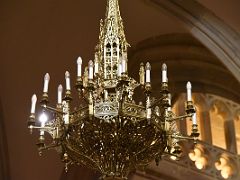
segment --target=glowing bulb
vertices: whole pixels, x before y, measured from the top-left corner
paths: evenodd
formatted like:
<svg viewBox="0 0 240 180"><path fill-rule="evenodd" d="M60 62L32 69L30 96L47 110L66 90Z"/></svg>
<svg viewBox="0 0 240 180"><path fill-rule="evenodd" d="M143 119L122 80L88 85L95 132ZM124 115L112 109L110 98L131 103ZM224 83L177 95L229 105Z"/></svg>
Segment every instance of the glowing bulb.
<svg viewBox="0 0 240 180"><path fill-rule="evenodd" d="M48 119L48 117L44 111L40 116L39 119L40 123L41 121L42 126L44 126Z"/></svg>

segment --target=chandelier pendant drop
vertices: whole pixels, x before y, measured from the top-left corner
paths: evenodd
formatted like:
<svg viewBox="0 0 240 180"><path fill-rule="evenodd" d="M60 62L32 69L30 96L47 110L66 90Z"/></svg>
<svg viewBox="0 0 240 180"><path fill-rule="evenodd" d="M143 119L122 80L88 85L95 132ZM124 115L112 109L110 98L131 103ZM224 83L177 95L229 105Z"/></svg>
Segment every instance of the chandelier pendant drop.
<svg viewBox="0 0 240 180"><path fill-rule="evenodd" d="M167 68L166 64L162 64L162 79L161 90L159 94L159 99L154 100L151 96L151 68L150 63L140 64L139 77L139 82L128 76L128 69L127 65L128 61L127 52L129 45L126 40L122 21L119 9L118 0L107 0L107 8L105 21L100 21L100 29L99 42L96 48L95 57L94 61L89 61L88 65L82 73L82 59L79 57L77 61L77 68L76 89L78 93L79 105L73 109L71 104L72 100L70 77L70 72L65 72L66 88L64 97L63 94L63 86L59 85L57 93L58 97L56 107L50 107L48 99L48 88L50 77L48 73L44 76L44 85L41 103L42 113L38 121L35 114L37 100L37 96L33 95L32 100L31 113L28 122L28 127L32 133L32 129L38 129L40 132L39 140L37 144L40 154L43 150L56 149L61 156L61 160L65 163L66 170L70 164L82 165L86 166L101 173L101 179L127 179L129 172L141 166L145 166L155 159L157 165L162 155L168 155L174 159L179 159L182 151L179 142L182 139L192 140L196 141L199 135L197 125L195 108L191 96L191 83L187 82L187 91L186 114L177 117L172 111L171 106L171 96L168 89ZM192 132L191 136L182 136L177 129L176 121L186 118L192 119ZM135 88L141 86L145 96L145 102L136 103L133 97ZM49 144L45 144L44 133L49 133L53 141ZM53 120L49 120L48 115L50 111L53 115Z"/></svg>

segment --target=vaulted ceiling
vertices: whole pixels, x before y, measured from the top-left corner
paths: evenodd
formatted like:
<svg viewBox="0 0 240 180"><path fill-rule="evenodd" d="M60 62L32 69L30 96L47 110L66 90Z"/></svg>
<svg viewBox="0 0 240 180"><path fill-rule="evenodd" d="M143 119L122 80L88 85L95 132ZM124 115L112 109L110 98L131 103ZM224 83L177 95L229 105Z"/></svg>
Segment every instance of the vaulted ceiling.
<svg viewBox="0 0 240 180"><path fill-rule="evenodd" d="M28 180L32 179L37 180L58 180L62 177L63 167L57 155L54 151L45 152L42 157L38 156L37 149L34 144L36 143L38 134L36 132L31 136L28 131L26 124L30 108L30 98L33 93L37 93L40 97L42 88L43 76L47 71L51 74L50 95L50 100L54 105L56 97L57 83L64 83L64 74L65 70L69 70L72 75L72 80L75 80L75 76L76 70L75 66L77 57L82 56L85 64L94 56L94 48L98 40L99 26L99 19L104 18L105 12L106 0L91 1L75 0L70 1L56 0L46 0L36 1L26 0L22 1L16 0L1 0L0 5L0 65L1 69L0 74L0 101L2 108L0 108L0 119L1 123L0 134L5 134L6 138L2 141L0 150L5 151L4 156L8 154L4 160L8 166L8 170L4 170L6 176L9 171L12 180ZM191 33L184 23L175 16L168 12L164 8L160 10L146 0L120 0L120 8L125 27L125 31L128 41L133 47L132 53L144 43L150 43L146 39L152 39L167 34L188 34L180 37L190 37L200 46L204 46L190 35ZM236 31L240 31L239 11L240 3L238 0L219 1L220 0L197 0L199 2ZM229 77L230 81L238 87L239 83L223 64L218 61L219 65ZM214 55L208 49L203 50L211 55L207 56L217 60L218 58ZM138 61L133 54L134 63ZM182 53L179 51L175 51L175 55ZM188 46L184 48L192 52Z"/></svg>

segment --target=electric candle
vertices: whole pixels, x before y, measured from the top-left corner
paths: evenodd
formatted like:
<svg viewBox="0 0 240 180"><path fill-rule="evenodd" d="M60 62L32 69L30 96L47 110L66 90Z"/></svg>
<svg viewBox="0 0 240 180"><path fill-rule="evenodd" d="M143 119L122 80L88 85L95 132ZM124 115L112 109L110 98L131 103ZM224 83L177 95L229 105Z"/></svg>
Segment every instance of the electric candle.
<svg viewBox="0 0 240 180"><path fill-rule="evenodd" d="M149 62L147 62L146 67L146 83L150 83L150 74L151 66Z"/></svg>
<svg viewBox="0 0 240 180"><path fill-rule="evenodd" d="M122 73L125 73L126 71L126 61L125 57L122 57Z"/></svg>
<svg viewBox="0 0 240 180"><path fill-rule="evenodd" d="M167 65L164 63L162 66L162 80L163 84L165 82L167 82Z"/></svg>
<svg viewBox="0 0 240 180"><path fill-rule="evenodd" d="M95 59L94 72L96 74L98 74L99 70L99 64L97 55L95 55Z"/></svg>
<svg viewBox="0 0 240 180"><path fill-rule="evenodd" d="M196 114L195 112L192 117L192 123L193 125L197 125L197 121Z"/></svg>
<svg viewBox="0 0 240 180"><path fill-rule="evenodd" d="M37 99L37 97L35 93L32 97L31 101L32 101L31 109L31 113L34 114L35 114L36 105Z"/></svg>
<svg viewBox="0 0 240 180"><path fill-rule="evenodd" d="M44 85L43 92L46 93L48 92L48 87L50 79L50 76L47 72L44 77Z"/></svg>
<svg viewBox="0 0 240 180"><path fill-rule="evenodd" d="M192 87L190 82L187 82L187 87L186 85L187 91L187 101L192 101L192 92L191 91Z"/></svg>
<svg viewBox="0 0 240 180"><path fill-rule="evenodd" d="M65 73L66 86L66 90L69 91L71 90L70 83L70 74L67 70Z"/></svg>
<svg viewBox="0 0 240 180"><path fill-rule="evenodd" d="M80 77L82 76L82 58L80 57L78 57L77 62L77 76Z"/></svg>
<svg viewBox="0 0 240 180"><path fill-rule="evenodd" d="M61 84L58 86L58 104L61 104L62 102L62 96L63 88Z"/></svg>
<svg viewBox="0 0 240 180"><path fill-rule="evenodd" d="M144 85L145 81L145 74L144 69L144 65L142 62L140 65L139 76L140 74L140 84L143 85Z"/></svg>
<svg viewBox="0 0 240 180"><path fill-rule="evenodd" d="M118 68L118 76L120 77L122 73L122 65L123 64L119 63Z"/></svg>
<svg viewBox="0 0 240 180"><path fill-rule="evenodd" d="M93 61L91 59L89 62L89 79L93 79Z"/></svg>

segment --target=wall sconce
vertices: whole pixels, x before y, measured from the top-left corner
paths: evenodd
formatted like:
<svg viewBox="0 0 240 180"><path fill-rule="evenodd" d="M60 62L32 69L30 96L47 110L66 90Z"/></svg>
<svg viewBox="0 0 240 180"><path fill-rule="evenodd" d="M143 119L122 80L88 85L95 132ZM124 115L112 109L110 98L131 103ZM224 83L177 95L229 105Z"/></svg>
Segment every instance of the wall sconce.
<svg viewBox="0 0 240 180"><path fill-rule="evenodd" d="M221 156L217 162L215 162L215 165L216 169L220 171L221 175L224 179L227 179L233 176L234 172L234 165L231 159L227 157Z"/></svg>
<svg viewBox="0 0 240 180"><path fill-rule="evenodd" d="M208 164L208 159L206 154L205 153L203 148L199 146L196 146L188 155L190 159L191 160L195 162L195 165L197 169L201 170L206 168Z"/></svg>

